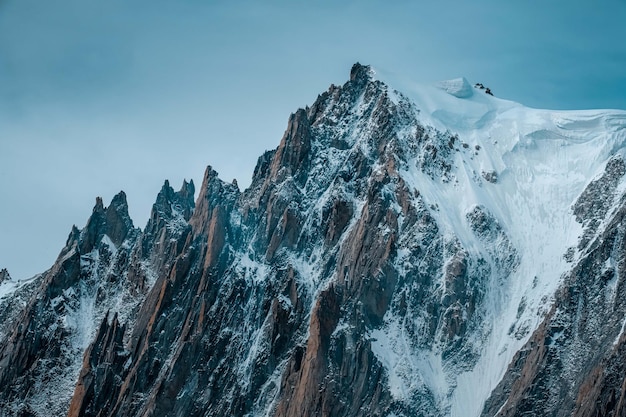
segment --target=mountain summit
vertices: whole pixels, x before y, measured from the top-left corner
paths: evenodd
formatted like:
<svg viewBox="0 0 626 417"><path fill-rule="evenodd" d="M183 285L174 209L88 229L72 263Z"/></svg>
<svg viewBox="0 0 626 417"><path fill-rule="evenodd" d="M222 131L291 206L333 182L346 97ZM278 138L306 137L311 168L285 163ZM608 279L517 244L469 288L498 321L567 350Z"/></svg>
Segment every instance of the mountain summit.
<svg viewBox="0 0 626 417"><path fill-rule="evenodd" d="M292 114L278 148L265 152L258 160L250 187L243 191L208 167L195 202L193 181L176 191L165 181L144 231L135 228L128 216L125 194L119 193L107 208L99 199L84 230L73 229L54 266L11 294L23 304L0 300L0 416L323 416L418 416L617 415L625 403L626 291L624 234L626 230L626 111L553 111L532 109L476 91L464 78L429 86L400 83L365 65L355 64L345 85L332 86L307 107Z"/></svg>
<svg viewBox="0 0 626 417"><path fill-rule="evenodd" d="M0 284L1 284L5 281L7 281L11 279L11 278L7 269L4 268L0 270Z"/></svg>

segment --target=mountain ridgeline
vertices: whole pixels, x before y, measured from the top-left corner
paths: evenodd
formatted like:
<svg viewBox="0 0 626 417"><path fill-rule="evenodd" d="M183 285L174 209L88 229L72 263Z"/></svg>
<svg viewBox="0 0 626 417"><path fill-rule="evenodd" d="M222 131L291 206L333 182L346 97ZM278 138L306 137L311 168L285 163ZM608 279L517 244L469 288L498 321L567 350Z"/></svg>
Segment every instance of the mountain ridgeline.
<svg viewBox="0 0 626 417"><path fill-rule="evenodd" d="M310 416L610 416L626 414L626 111L552 111L531 109L486 94L463 79L446 81L437 87L408 87L400 92L369 67L355 63L344 86L333 85L310 106L292 113L280 145L259 157L250 187L243 191L207 168L196 200L194 182L185 182L177 192L165 181L143 231L132 224L123 191L106 208L99 197L85 228L73 228L54 266L25 283L14 283L5 270L0 275L0 288L12 288L0 301L0 416L38 417L205 416L293 417Z"/></svg>

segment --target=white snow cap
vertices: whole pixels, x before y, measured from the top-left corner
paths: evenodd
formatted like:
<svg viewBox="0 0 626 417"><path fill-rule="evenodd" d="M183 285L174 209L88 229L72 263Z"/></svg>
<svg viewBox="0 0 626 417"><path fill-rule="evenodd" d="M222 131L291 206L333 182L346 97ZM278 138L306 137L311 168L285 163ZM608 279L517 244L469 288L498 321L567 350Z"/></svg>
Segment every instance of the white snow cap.
<svg viewBox="0 0 626 417"><path fill-rule="evenodd" d="M449 94L458 98L467 98L473 96L473 89L467 79L463 77L459 78L454 79L441 81L437 83L437 87L443 90Z"/></svg>

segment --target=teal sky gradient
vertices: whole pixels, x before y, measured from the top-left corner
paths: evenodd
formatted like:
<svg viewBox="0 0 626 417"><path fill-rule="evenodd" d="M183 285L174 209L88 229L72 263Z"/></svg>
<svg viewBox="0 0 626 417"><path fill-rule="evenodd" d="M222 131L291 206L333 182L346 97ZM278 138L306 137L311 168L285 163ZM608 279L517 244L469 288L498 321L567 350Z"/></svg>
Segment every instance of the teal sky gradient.
<svg viewBox="0 0 626 417"><path fill-rule="evenodd" d="M205 166L211 164L226 181L236 177L241 187L248 185L258 155L278 144L290 113L309 104L330 85L346 82L351 65L357 61L424 83L462 76L490 87L497 96L544 109L626 108L626 0L608 0L594 3L577 1L474 2L352 1L294 1L106 0L0 0L0 267L7 267L14 278L26 278L51 266L73 224L83 227L99 194L107 204L120 189L126 191L135 225L143 228L159 189L166 178L177 187L186 177L200 182Z"/></svg>

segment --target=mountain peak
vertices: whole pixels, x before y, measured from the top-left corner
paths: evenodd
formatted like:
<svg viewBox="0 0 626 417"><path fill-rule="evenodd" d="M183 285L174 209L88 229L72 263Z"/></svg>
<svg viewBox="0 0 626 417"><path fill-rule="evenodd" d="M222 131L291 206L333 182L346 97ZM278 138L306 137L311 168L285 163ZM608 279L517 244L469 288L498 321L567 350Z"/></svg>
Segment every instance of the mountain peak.
<svg viewBox="0 0 626 417"><path fill-rule="evenodd" d="M185 179L179 191L175 192L171 186L169 180L165 180L161 189L153 206L153 218L156 212L168 219L173 216L173 209L178 212L187 220L189 219L195 206L194 199L195 187L192 179L189 183Z"/></svg>
<svg viewBox="0 0 626 417"><path fill-rule="evenodd" d="M350 81L363 82L367 82L373 78L373 71L370 65L363 65L358 62L352 66L350 73Z"/></svg>
<svg viewBox="0 0 626 417"><path fill-rule="evenodd" d="M11 280L11 278L7 269L5 268L4 268L0 270L0 284L4 282L5 281Z"/></svg>
<svg viewBox="0 0 626 417"><path fill-rule="evenodd" d="M179 192L179 193L187 195L191 194L192 198L195 192L195 186L192 178L188 183L185 178Z"/></svg>
<svg viewBox="0 0 626 417"><path fill-rule="evenodd" d="M95 205L93 209L93 213L100 212L104 210L104 206L102 198L103 197L97 196Z"/></svg>
<svg viewBox="0 0 626 417"><path fill-rule="evenodd" d="M128 206L125 192L121 191L116 195L115 195L106 211L107 230L107 234L116 245L118 245L122 243L128 234L134 227L132 220L128 212Z"/></svg>
<svg viewBox="0 0 626 417"><path fill-rule="evenodd" d="M82 253L90 252L101 239L106 234L115 245L120 245L134 227L132 220L129 215L126 194L121 191L114 196L109 206L105 208L101 197L96 197L96 204L86 226L81 232L80 243Z"/></svg>
<svg viewBox="0 0 626 417"><path fill-rule="evenodd" d="M615 398L626 398L622 382L626 371L626 276L620 267L626 260L626 164L624 160L626 111L559 112L531 109L472 90L464 77L428 85L387 83L368 66L355 63L346 82L322 92L311 106L292 113L280 144L259 158L250 187L242 191L208 166L194 207L194 184L185 180L177 193L165 180L144 231L130 230L125 193L116 195L107 209L99 197L87 226L79 233L73 229L63 254L32 291L33 297L15 321L0 320L0 409L40 406L24 415L114 416L123 415L259 415L282 417L390 415L436 417L516 415L529 411L538 415L604 415L617 412ZM67 390L77 381L74 397ZM58 404L50 411L50 398Z"/></svg>
<svg viewBox="0 0 626 417"><path fill-rule="evenodd" d="M126 220L130 222L132 227L132 221L129 216L128 209L127 197L124 191L120 191L119 193L115 195L111 201L110 205L108 206L107 211L113 209L121 216Z"/></svg>

